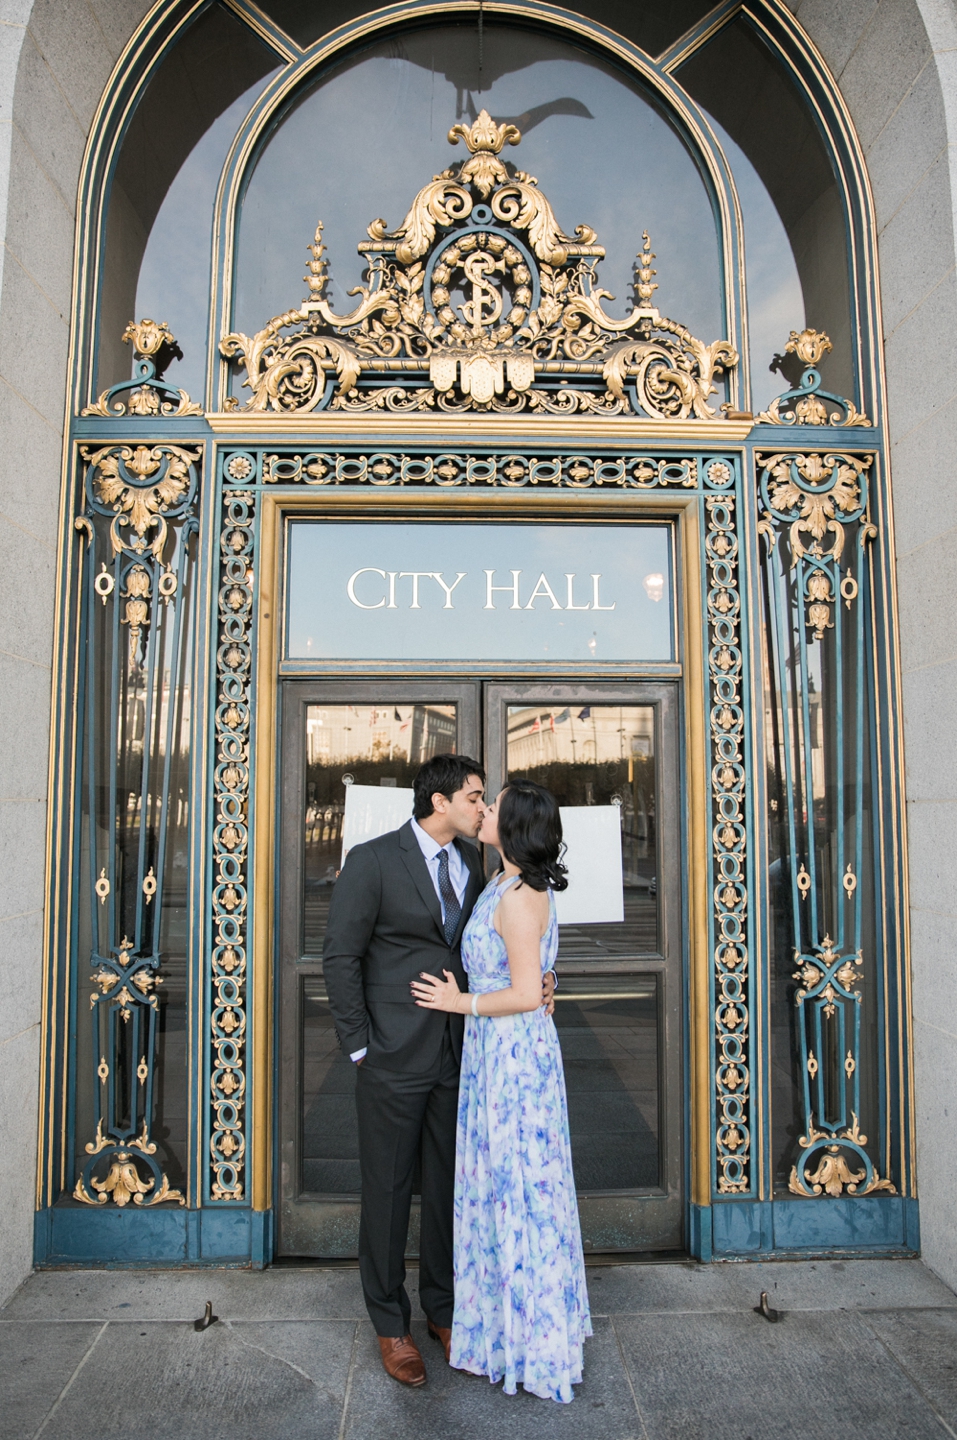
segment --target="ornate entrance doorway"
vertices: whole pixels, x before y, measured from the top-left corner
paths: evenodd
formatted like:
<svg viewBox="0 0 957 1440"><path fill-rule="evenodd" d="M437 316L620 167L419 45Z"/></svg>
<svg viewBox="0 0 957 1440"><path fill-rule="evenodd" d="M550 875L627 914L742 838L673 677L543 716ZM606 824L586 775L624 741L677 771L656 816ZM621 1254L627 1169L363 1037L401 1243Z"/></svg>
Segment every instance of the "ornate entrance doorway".
<svg viewBox="0 0 957 1440"><path fill-rule="evenodd" d="M352 1065L339 1051L326 998L321 958L325 918L342 855L346 789L353 783L403 790L424 758L443 749L484 755L492 794L510 777L523 774L549 786L562 806L617 808L622 840L622 919L616 923L562 925L556 1019L562 1043L584 1243L590 1252L672 1250L684 1246L682 929L675 685L568 681L497 683L451 679L445 683L289 681L283 691L280 990L280 1188L278 1252L285 1255L348 1256L357 1254L359 1174ZM498 863L494 853L486 857L490 874Z"/></svg>
<svg viewBox="0 0 957 1440"><path fill-rule="evenodd" d="M620 919L565 925L559 1001L586 1234L597 1251L687 1244L699 1256L916 1244L893 568L869 197L844 111L781 6L724 7L657 57L571 12L538 3L525 19L490 0L482 52L472 18L438 27L417 3L380 12L281 59L220 133L223 161L194 156L209 198L195 255L157 265L181 305L190 264L204 302L177 310L147 287L134 313L170 317L192 370L177 370L171 330L133 314L124 178L143 170L130 115L122 65L86 173L61 561L49 944L38 1255L265 1263L274 1252L348 1254L354 1244L347 1070L334 1064L318 964L324 906L341 852L343 773L397 797L429 747L483 749L493 787L514 772L542 777L572 810L616 809L622 866ZM738 99L782 94L760 76L804 86L805 106L775 105L804 178L816 145L817 200L782 174ZM770 204L782 218L771 264L741 231L766 234ZM136 65L192 43L157 30ZM383 115L396 115L402 145L383 145ZM261 11L233 0L228 23L248 10L262 43ZM183 236L192 205L163 232Z"/></svg>

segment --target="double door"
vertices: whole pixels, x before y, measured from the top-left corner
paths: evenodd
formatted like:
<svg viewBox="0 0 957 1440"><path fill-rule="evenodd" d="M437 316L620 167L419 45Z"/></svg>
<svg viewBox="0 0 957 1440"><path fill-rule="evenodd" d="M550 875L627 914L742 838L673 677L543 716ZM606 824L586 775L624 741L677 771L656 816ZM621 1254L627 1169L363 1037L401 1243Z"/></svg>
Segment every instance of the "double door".
<svg viewBox="0 0 957 1440"><path fill-rule="evenodd" d="M555 1018L563 1053L575 1174L586 1252L601 1253L677 1250L684 1248L682 952L676 686L666 683L488 682L451 679L447 682L287 681L283 687L279 971L279 1174L278 1255L346 1258L357 1255L359 1188L354 1066L338 1050L323 977L321 954L328 909L342 859L347 789L354 784L404 792L423 761L440 752L466 753L485 764L491 796L511 777L526 776L548 787L568 810L602 807L621 826L621 920L561 924ZM408 1253L417 1250L418 1214L414 1205ZM485 856L489 875L500 863L492 851ZM395 796L396 815L408 804L401 793Z"/></svg>

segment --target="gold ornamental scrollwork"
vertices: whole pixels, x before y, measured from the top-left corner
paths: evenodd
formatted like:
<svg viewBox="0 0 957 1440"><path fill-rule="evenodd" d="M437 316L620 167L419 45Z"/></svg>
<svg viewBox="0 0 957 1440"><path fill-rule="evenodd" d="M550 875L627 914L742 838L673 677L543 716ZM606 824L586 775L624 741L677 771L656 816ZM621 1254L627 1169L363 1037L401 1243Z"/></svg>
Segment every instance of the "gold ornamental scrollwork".
<svg viewBox="0 0 957 1440"><path fill-rule="evenodd" d="M105 1180L91 1179L91 1185L97 1196L91 1196L81 1176L77 1183L73 1197L88 1204L103 1205L110 1199L120 1208L124 1208L131 1200L138 1206L151 1206L173 1200L185 1205L185 1198L181 1192L171 1187L167 1177L163 1175L158 1186L152 1175L144 1180L137 1169L134 1158L130 1152L118 1151L114 1154Z"/></svg>
<svg viewBox="0 0 957 1440"><path fill-rule="evenodd" d="M861 549L879 533L869 514L868 475L875 457L841 452L823 453L782 452L754 457L760 473L760 493L764 510L758 528L773 550L780 529L787 528L791 570L796 573L805 605L806 623L817 642L823 640L827 631L834 628L833 609L841 598L849 611L859 592L859 583L846 559L849 526L856 526Z"/></svg>
<svg viewBox="0 0 957 1440"><path fill-rule="evenodd" d="M90 484L94 497L105 510L114 512L110 530L114 554L121 554L126 548L140 554L150 549L157 556L161 555L166 540L168 519L180 515L192 501L195 485L191 472L201 452L174 445L119 445L113 444L94 451L82 446L81 453L89 465Z"/></svg>
<svg viewBox="0 0 957 1440"><path fill-rule="evenodd" d="M705 344L654 308L654 255L647 232L635 266L634 303L630 315L618 320L604 311L603 300L613 298L598 283L597 267L605 253L594 230L582 223L571 237L563 232L536 178L502 160L503 147L519 145L521 134L513 125L496 123L484 109L471 126L455 125L448 135L452 145L463 139L470 154L421 188L399 228L389 232L383 219L373 220L358 250L369 259L370 285L358 288L359 302L347 315L335 314L325 297L328 275L321 223L310 247L307 299L272 319L253 337L233 331L221 339L222 355L242 362L251 397L244 409L302 415L322 407L346 411L541 411L545 413L637 414L661 420L714 419L718 378L737 367L738 355L727 339Z"/></svg>
<svg viewBox="0 0 957 1440"><path fill-rule="evenodd" d="M853 401L821 389L821 377L817 368L825 354L833 350L832 340L824 333L808 328L801 332L791 331L784 354L793 354L806 366L799 385L776 398L767 409L755 418L758 424L854 427L871 427L873 423L866 414L858 411ZM775 369L780 358L776 357Z"/></svg>
<svg viewBox="0 0 957 1440"><path fill-rule="evenodd" d="M80 411L83 417L100 416L111 418L127 416L178 418L203 415L203 407L191 401L185 391L169 384L162 378L163 372L173 358L182 358L182 353L166 322L159 323L146 318L128 323L122 337L123 343L132 343L135 355L136 378L115 384L102 393L97 400Z"/></svg>
<svg viewBox="0 0 957 1440"><path fill-rule="evenodd" d="M744 748L743 657L741 647L741 604L738 586L739 545L736 524L736 499L732 493L708 495L705 502L707 521L705 544L708 574L708 642L710 701L713 874L716 1069L714 1075L717 1115L716 1156L718 1193L725 1195L748 1193L751 1188L751 1087L749 993L749 900L747 886L746 770ZM724 464L710 478L713 484L727 485L734 476Z"/></svg>
<svg viewBox="0 0 957 1440"><path fill-rule="evenodd" d="M881 1177L866 1151L867 1135L861 1132L855 1104L860 1104L858 1061L850 1049L836 1067L832 1062L828 1068L841 1072L850 1097L851 1123L815 1121L813 1103L809 1104L807 1131L798 1140L802 1155L790 1171L789 1193L806 1198L825 1196L836 1198L844 1194L862 1196L878 1193L897 1194L892 1181ZM794 1000L801 1017L801 1045L809 1080L808 1099L816 1095L818 1108L823 1111L828 1093L834 1105L834 1086L828 1091L820 1063L808 1045L808 1020L813 1026L816 1011L821 1025L837 1023L839 1010L859 1016L863 998L864 964L863 953L843 954L827 934L811 954L794 953L797 967L793 977L799 983ZM848 1033L856 1033L856 1024L848 1026Z"/></svg>
<svg viewBox="0 0 957 1440"><path fill-rule="evenodd" d="M211 969L212 1011L210 1019L210 1086L209 1193L214 1200L243 1200L246 1151L246 1000L249 913L247 899L251 646L255 496L251 492L233 488L224 495L220 537L217 693L215 745L212 920L213 946ZM253 472L253 463L244 455L233 454L224 464L226 480L247 479Z"/></svg>

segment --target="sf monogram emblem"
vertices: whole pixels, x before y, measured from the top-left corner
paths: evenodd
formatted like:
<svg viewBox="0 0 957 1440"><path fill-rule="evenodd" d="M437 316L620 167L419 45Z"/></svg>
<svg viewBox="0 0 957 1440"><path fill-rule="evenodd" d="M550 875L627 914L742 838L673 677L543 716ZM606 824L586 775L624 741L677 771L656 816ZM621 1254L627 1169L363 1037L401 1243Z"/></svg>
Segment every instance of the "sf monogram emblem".
<svg viewBox="0 0 957 1440"><path fill-rule="evenodd" d="M532 301L531 274L524 256L504 235L476 231L463 235L442 252L432 273L431 300L439 327L434 334L447 333L451 341L470 348L505 344L526 321ZM465 296L453 305L455 291Z"/></svg>
<svg viewBox="0 0 957 1440"><path fill-rule="evenodd" d="M503 304L501 292L486 278L496 272L505 272L504 262L485 251L480 251L467 257L462 268L466 278L472 288L472 299L461 304L460 309L474 336L482 335L486 327L495 323L501 315Z"/></svg>

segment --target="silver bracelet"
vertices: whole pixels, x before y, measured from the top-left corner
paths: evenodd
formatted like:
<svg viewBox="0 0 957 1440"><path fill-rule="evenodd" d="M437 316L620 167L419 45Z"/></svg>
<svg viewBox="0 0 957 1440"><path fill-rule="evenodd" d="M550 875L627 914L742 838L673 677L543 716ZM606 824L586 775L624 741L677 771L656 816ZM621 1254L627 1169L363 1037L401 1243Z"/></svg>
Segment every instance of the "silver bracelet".
<svg viewBox="0 0 957 1440"><path fill-rule="evenodd" d="M471 1001L471 1012L473 1017L479 1018L478 1003L478 994L473 994Z"/></svg>

